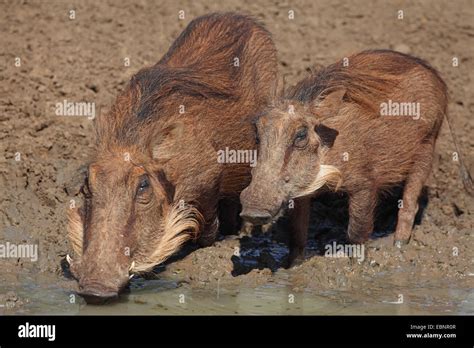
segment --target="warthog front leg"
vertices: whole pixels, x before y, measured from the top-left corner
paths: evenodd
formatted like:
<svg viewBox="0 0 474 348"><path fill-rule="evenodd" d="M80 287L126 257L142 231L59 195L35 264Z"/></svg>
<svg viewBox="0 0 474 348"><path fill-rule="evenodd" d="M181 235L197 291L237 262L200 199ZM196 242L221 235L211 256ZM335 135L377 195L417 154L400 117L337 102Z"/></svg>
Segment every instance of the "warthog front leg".
<svg viewBox="0 0 474 348"><path fill-rule="evenodd" d="M305 198L295 199L295 207L289 211L290 235L290 252L288 262L289 267L304 260L304 253L307 239L307 235L309 224L310 209L311 199L307 197Z"/></svg>

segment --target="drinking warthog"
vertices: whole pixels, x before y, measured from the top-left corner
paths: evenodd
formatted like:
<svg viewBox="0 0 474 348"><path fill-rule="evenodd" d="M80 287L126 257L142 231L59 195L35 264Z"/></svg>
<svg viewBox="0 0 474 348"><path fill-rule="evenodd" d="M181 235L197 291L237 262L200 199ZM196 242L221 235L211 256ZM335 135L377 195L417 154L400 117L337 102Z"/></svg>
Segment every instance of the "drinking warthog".
<svg viewBox="0 0 474 348"><path fill-rule="evenodd" d="M241 193L242 216L255 224L267 223L279 215L287 206L289 200L294 200L295 208L290 210L290 214L300 220L291 226L290 261L303 257L309 218L310 197L321 188L339 189L349 193L349 215L348 236L351 242L362 243L368 239L373 229L373 212L380 194L398 184L404 182L403 206L399 209L395 240L398 245L409 240L418 206L417 202L424 183L431 169L435 142L447 108L447 87L437 72L424 61L411 56L387 50L375 50L360 53L327 67L300 82L293 88L272 108L257 120L257 130L260 141L257 166L253 169L251 185ZM472 179L460 162L466 188L472 192Z"/></svg>
<svg viewBox="0 0 474 348"><path fill-rule="evenodd" d="M221 216L221 227L235 230L239 211L238 193L250 182L250 163L219 163L218 152L226 149L255 150L255 135L251 119L265 107L274 91L277 71L276 51L269 33L253 19L235 13L207 15L193 20L172 45L170 49L158 63L137 73L118 97L110 112L96 118L97 148L95 157L88 167L88 172L83 189L85 203L82 208L69 210L69 234L75 254L74 259L68 258L72 272L79 282L79 292L90 301L116 297L128 281L130 273L143 272L164 261L189 239L197 237L201 245L210 245L215 239ZM225 210L218 211L220 201Z"/></svg>

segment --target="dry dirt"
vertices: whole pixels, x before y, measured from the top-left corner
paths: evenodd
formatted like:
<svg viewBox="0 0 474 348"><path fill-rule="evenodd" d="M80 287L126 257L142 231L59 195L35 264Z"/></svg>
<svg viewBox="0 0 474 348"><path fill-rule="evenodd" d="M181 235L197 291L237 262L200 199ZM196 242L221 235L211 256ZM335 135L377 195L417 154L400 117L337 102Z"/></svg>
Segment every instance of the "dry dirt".
<svg viewBox="0 0 474 348"><path fill-rule="evenodd" d="M422 1L418 2L340 1L256 1L230 0L222 4L210 1L79 1L73 7L69 1L12 1L0 1L0 241L39 243L39 260L33 263L22 259L2 259L0 263L0 283L14 292L1 295L21 306L29 299L17 299L14 291L23 278L39 279L45 275L62 286L73 288L74 282L65 278L62 261L69 248L65 230L65 211L76 192L67 184L93 151L92 122L84 117L62 117L54 115L51 106L64 100L94 102L104 112L132 75L142 67L153 64L164 54L174 39L193 18L210 12L233 10L251 14L260 19L272 33L279 53L279 67L289 85L306 75L310 68L328 64L357 51L372 48L391 48L424 58L440 71L449 88L450 96L449 110L462 152L470 169L474 173L474 55L473 1ZM427 183L423 213L418 220L411 243L400 250L392 246L396 198L381 205L377 236L367 244L364 262L346 258L333 259L322 256L324 243L342 239L347 218L344 197L324 197L315 201L307 260L301 265L289 270L282 268L287 252L283 230L278 227L269 232L227 237L208 248L195 250L192 246L156 271L158 277L179 277L191 287L214 289L217 280L229 286L255 286L283 281L296 291L311 291L323 293L334 289L367 294L385 292L396 301L397 294L419 287L473 289L474 201L464 192L458 171L458 163L453 160L454 145L445 123L438 140L435 165ZM440 298L449 301L449 291L439 291ZM185 20L178 20L179 10L185 10ZM288 19L288 10L295 10L295 19ZM70 9L75 9L76 19L69 19ZM397 19L399 9L404 11L404 19ZM124 66L124 58L130 58L130 66ZM458 58L459 66L453 66L453 57ZM22 64L15 66L17 56Z"/></svg>

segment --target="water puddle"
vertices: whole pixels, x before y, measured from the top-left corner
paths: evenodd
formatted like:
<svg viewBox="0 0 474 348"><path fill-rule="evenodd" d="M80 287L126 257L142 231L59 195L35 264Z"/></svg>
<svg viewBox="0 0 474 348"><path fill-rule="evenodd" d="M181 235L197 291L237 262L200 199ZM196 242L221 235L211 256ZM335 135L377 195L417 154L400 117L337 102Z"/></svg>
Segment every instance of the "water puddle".
<svg viewBox="0 0 474 348"><path fill-rule="evenodd" d="M401 303L389 292L384 289L369 294L339 291L329 291L317 293L313 291L293 293L284 282L252 288L242 286L233 288L217 287L215 291L209 291L193 289L189 284L183 284L170 279L144 280L140 278L134 280L128 293L124 294L118 302L100 306L86 305L82 298L69 291L50 282L39 285L32 282L13 289L0 286L0 294L13 290L23 303L19 308L0 307L1 314L89 315L233 315L237 314L254 315L340 315L357 314L361 315L432 314L474 314L474 291L454 289L447 287L414 288L404 292L405 300Z"/></svg>

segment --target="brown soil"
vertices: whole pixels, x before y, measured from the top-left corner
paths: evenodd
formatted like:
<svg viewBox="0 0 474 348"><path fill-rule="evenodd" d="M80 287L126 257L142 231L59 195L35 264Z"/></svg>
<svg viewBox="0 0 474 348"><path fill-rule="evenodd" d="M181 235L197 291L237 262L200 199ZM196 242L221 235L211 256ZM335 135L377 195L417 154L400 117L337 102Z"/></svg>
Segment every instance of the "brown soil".
<svg viewBox="0 0 474 348"><path fill-rule="evenodd" d="M213 1L166 1L158 2L80 1L73 9L67 1L10 1L0 3L1 48L0 90L0 241L39 243L40 258L34 263L21 259L3 259L0 264L0 282L13 290L25 276L52 275L61 286L74 287L73 281L65 281L61 263L69 249L65 229L65 210L77 192L69 183L93 151L92 122L84 117L61 117L55 115L51 106L64 100L95 102L104 112L134 72L155 62L166 52L170 44L193 18L214 11L234 10L251 14L261 19L272 33L279 52L280 69L289 85L295 83L313 67L329 64L340 58L367 48L390 48L424 58L440 71L450 90L449 112L468 166L474 172L474 64L474 9L472 1L439 2L425 1L415 2L393 1L389 3L374 1L302 1L292 5L286 1L254 1L232 0L221 5ZM397 295L415 287L431 287L469 289L473 286L474 202L463 190L458 171L458 163L451 159L455 148L445 123L438 140L436 161L427 185L423 209L410 244L401 249L393 248L391 232L394 228L396 199L381 204L377 237L366 244L366 256L364 262L345 258L324 258L324 243L342 239L347 218L344 197L323 197L315 202L307 260L301 265L289 270L282 268L287 253L285 232L277 226L272 232L227 237L208 248L195 250L190 246L170 263L157 269L158 276L179 277L192 287L215 288L217 280L230 286L253 286L284 281L296 291L310 290L320 293L333 290L370 293L385 292L396 301ZM28 299L18 299L14 293L1 295L20 307ZM288 20L288 10L295 10L295 20ZM77 12L74 21L68 18L71 8ZM397 19L397 10L404 10L404 20ZM178 20L179 10L185 10L185 20ZM439 297L449 300L449 292L440 292ZM130 58L130 67L123 66L125 57ZM453 67L453 56L458 58L459 66ZM15 57L21 58L21 66L15 66Z"/></svg>

